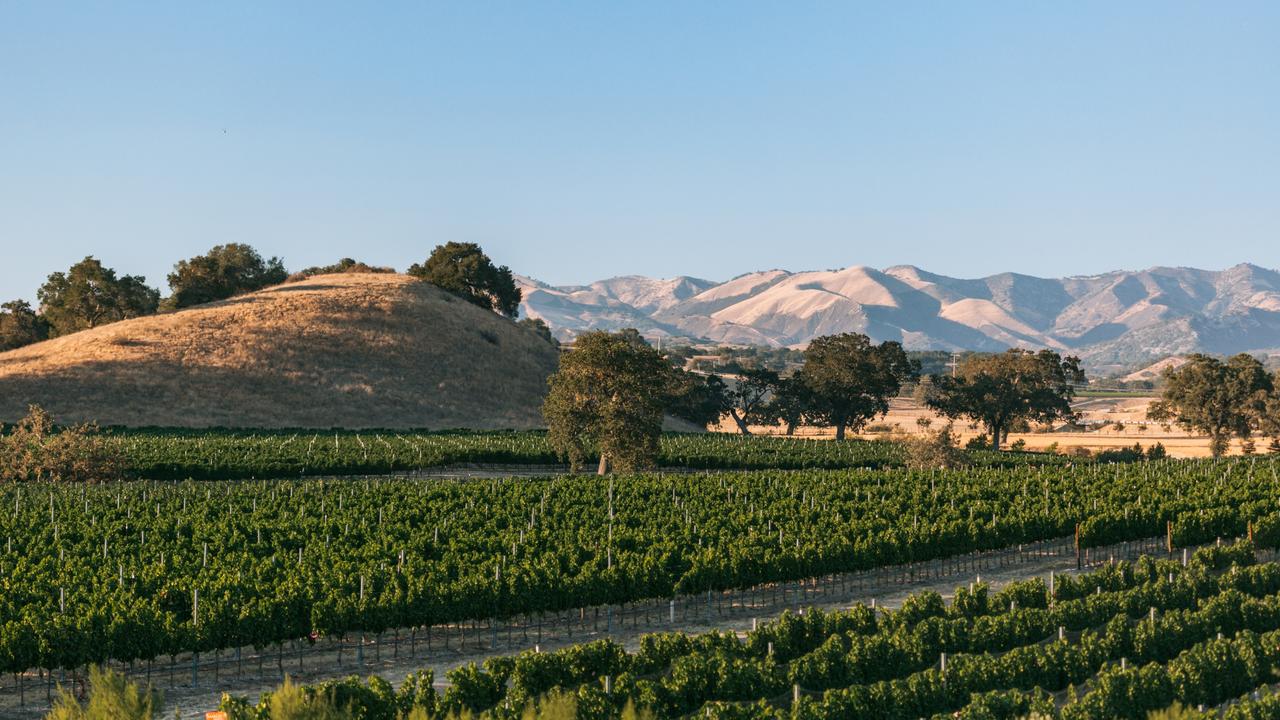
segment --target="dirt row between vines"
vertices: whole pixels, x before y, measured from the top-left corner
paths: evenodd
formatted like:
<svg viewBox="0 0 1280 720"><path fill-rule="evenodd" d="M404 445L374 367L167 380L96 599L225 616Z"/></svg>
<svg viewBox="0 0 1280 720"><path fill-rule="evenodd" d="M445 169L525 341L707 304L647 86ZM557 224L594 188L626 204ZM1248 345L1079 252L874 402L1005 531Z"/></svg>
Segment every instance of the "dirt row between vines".
<svg viewBox="0 0 1280 720"><path fill-rule="evenodd" d="M110 665L143 684L149 682L164 694L164 717L181 708L180 718L204 718L204 712L216 708L223 692L253 698L278 685L286 674L296 682L313 683L354 675L377 675L397 686L412 671L433 670L437 689L446 688L445 674L460 665L534 649L551 651L579 643L608 637L635 651L643 634L666 631L697 633L714 630L744 633L788 610L795 612L803 608L843 609L860 603L895 609L909 594L930 589L950 599L956 587L979 579L997 589L1018 580L1079 572L1071 537L1020 546L863 572L759 586L752 589L579 609L491 623L487 621L412 631L407 629L361 638L349 636L341 643L327 639L273 646L260 651L250 647L194 657L188 654L160 658L152 664ZM31 674L0 679L0 717L39 718L50 708L47 698L59 684L76 692L83 688L83 673ZM1079 559L1085 570L1112 561L1148 555L1167 556L1162 537L1089 550Z"/></svg>

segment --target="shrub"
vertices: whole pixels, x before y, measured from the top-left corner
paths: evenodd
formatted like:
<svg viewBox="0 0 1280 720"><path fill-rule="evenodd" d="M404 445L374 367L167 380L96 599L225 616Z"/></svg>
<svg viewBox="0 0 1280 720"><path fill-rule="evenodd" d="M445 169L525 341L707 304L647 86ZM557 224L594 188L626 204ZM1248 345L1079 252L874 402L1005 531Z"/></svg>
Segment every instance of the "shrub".
<svg viewBox="0 0 1280 720"><path fill-rule="evenodd" d="M159 702L158 694L145 692L122 675L110 669L100 670L96 665L89 668L89 698L87 704L82 706L71 692L62 690L45 720L151 720L154 716L154 711Z"/></svg>
<svg viewBox="0 0 1280 720"><path fill-rule="evenodd" d="M984 432L970 439L966 444L966 449L973 450L982 450L990 448L990 439Z"/></svg>
<svg viewBox="0 0 1280 720"><path fill-rule="evenodd" d="M950 469L962 467L966 464L966 456L957 446L957 440L951 423L936 432L927 432L921 435L906 435L898 438L906 452L906 466L912 469Z"/></svg>
<svg viewBox="0 0 1280 720"><path fill-rule="evenodd" d="M0 480L29 481L49 480L62 481L104 481L122 478L125 464L122 454L100 434L96 425L85 424L56 429L50 415L37 405L31 405L27 416L10 431L0 435Z"/></svg>
<svg viewBox="0 0 1280 720"><path fill-rule="evenodd" d="M1140 443L1130 447L1110 449L1099 452L1096 457L1099 462L1108 463L1131 463L1144 460L1146 456Z"/></svg>
<svg viewBox="0 0 1280 720"><path fill-rule="evenodd" d="M287 276L286 282L296 282L304 280L316 275L329 274L359 274L363 273L384 274L395 273L395 269L390 267L374 266L349 258L343 258L333 265L310 267Z"/></svg>

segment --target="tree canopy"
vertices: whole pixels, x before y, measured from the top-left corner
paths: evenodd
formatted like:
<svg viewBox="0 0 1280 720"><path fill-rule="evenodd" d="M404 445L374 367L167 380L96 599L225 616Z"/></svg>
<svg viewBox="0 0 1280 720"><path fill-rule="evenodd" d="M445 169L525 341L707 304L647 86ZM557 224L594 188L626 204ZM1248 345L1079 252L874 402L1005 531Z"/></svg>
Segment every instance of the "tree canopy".
<svg viewBox="0 0 1280 720"><path fill-rule="evenodd" d="M549 429L548 439L557 452L567 459L576 472L594 447L600 454L599 472L604 473L610 465L621 470L631 470L651 466L657 456L664 408L668 399L671 378L667 363L658 352L637 338L626 334L595 331L579 335L572 350L561 354L559 369L549 380L549 392L542 409Z"/></svg>
<svg viewBox="0 0 1280 720"><path fill-rule="evenodd" d="M516 324L531 331L553 346L558 348L560 345L559 341L555 338L548 324L542 318L533 318L525 317Z"/></svg>
<svg viewBox="0 0 1280 720"><path fill-rule="evenodd" d="M24 300L16 300L0 305L0 351L10 350L47 339L50 331L47 321L42 317Z"/></svg>
<svg viewBox="0 0 1280 720"><path fill-rule="evenodd" d="M40 313L48 321L53 335L63 335L121 320L155 313L159 303L159 292L147 286L144 277L127 275L118 277L113 269L104 267L99 260L90 256L71 267L66 273L58 272L52 273L37 293L41 305Z"/></svg>
<svg viewBox="0 0 1280 720"><path fill-rule="evenodd" d="M726 391L726 411L734 421L742 435L750 434L749 424L762 418L762 413L779 384L779 375L775 370L760 367L745 369L739 374L732 388Z"/></svg>
<svg viewBox="0 0 1280 720"><path fill-rule="evenodd" d="M719 376L712 374L705 375L684 370L680 368L668 368L670 378L666 411L672 415L704 428L717 423L725 412L729 402L726 386Z"/></svg>
<svg viewBox="0 0 1280 720"><path fill-rule="evenodd" d="M1209 436L1211 454L1217 458L1227 451L1232 436L1248 439L1255 430L1271 432L1275 423L1275 383L1262 364L1250 354L1238 354L1224 362L1208 355L1193 354L1183 366L1165 370L1165 387L1160 401L1152 404L1147 416L1155 420L1172 420L1186 429L1202 432Z"/></svg>
<svg viewBox="0 0 1280 720"><path fill-rule="evenodd" d="M771 399L756 412L754 418L749 418L749 422L760 424L782 423L786 429L786 435L791 436L803 421L811 402L808 388L800 374L796 374L786 377L779 377L773 389Z"/></svg>
<svg viewBox="0 0 1280 720"><path fill-rule="evenodd" d="M522 292L516 286L510 269L505 266L495 266L478 244L449 242L435 248L424 264L414 264L409 268L408 273L482 307L486 307L510 318L516 318Z"/></svg>
<svg viewBox="0 0 1280 720"><path fill-rule="evenodd" d="M216 246L206 253L177 263L167 279L172 293L166 304L175 309L216 301L284 282L288 275L281 260L275 256L266 261L250 245L235 243Z"/></svg>
<svg viewBox="0 0 1280 720"><path fill-rule="evenodd" d="M1050 350L1034 351L1011 349L1006 352L992 355L973 355L961 362L954 376L936 375L931 378L932 388L926 404L948 418L966 418L982 423L990 436L993 449L997 449L1014 422L1048 422L1075 418L1071 406L1073 384L1085 381L1077 358L1061 356Z"/></svg>
<svg viewBox="0 0 1280 720"><path fill-rule="evenodd" d="M900 343L889 341L875 346L865 334L846 333L815 338L804 352L805 364L800 373L808 392L807 418L815 425L835 427L837 440L843 440L847 427L856 431L873 418L888 413L889 399L897 394L903 383L916 376L918 364L908 358Z"/></svg>

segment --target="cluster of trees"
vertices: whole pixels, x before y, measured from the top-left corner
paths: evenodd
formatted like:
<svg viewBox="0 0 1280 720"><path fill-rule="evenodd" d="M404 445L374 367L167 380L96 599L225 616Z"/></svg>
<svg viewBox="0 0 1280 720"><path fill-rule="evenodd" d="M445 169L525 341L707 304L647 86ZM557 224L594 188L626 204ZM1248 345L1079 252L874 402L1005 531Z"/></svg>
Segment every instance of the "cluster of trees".
<svg viewBox="0 0 1280 720"><path fill-rule="evenodd" d="M846 428L859 431L871 420L888 412L889 402L905 384L920 381L920 361L892 341L875 346L865 335L847 334L814 339L804 353L804 367L787 377L766 369L748 370L726 394L725 411L745 434L750 425L786 424L789 435L798 424L835 428L837 440L844 437ZM950 375L932 374L919 383L926 404L948 418L963 418L983 424L995 450L1006 440L1009 430L1017 424L1072 419L1073 385L1085 380L1077 359L1048 351L1033 352L1013 349L997 355L967 354Z"/></svg>
<svg viewBox="0 0 1280 720"><path fill-rule="evenodd" d="M745 435L752 425L786 425L789 435L800 424L834 428L836 441L862 429L869 421L888 412L890 399L919 377L919 362L909 356L898 342L873 343L866 335L850 333L815 338L803 353L803 367L787 376L767 367L746 368L730 386L715 375L699 375L675 368L632 329L621 333L589 332L579 337L572 352L562 355L558 372L550 380L550 391L543 409L552 445L576 469L593 449L599 453L601 474L611 465L628 470L650 466L656 456L664 412L706 426L727 415ZM1084 380L1078 359L1047 351L1012 350L998 355L969 355L951 376L932 376L927 403L946 417L970 419L985 426L996 450L1014 423L1074 418L1070 404L1074 384Z"/></svg>
<svg viewBox="0 0 1280 720"><path fill-rule="evenodd" d="M330 266L308 268L290 276L279 257L264 258L248 244L232 243L212 247L207 253L179 261L167 278L171 294L162 299L160 291L147 285L144 276L119 274L94 257L88 256L65 271L52 273L37 291L38 308L23 299L0 304L0 352L56 337L123 320L225 299L291 280L300 280L315 274L357 272L395 272L392 268L371 266L347 257ZM452 242L436 247L424 264L413 264L408 273L472 302L514 319L522 295L507 266L496 267L477 244ZM551 338L545 324L531 328Z"/></svg>
<svg viewBox="0 0 1280 720"><path fill-rule="evenodd" d="M1272 437L1272 451L1280 451L1280 374L1270 373L1258 359L1248 354L1239 354L1224 361L1208 355L1196 354L1190 356L1184 365L1164 372L1164 389L1160 401L1153 403L1148 412L1150 419L1175 423L1190 431L1203 433L1209 437L1211 454L1216 458L1228 451L1232 438L1240 438L1245 454L1254 452L1256 436Z"/></svg>
<svg viewBox="0 0 1280 720"><path fill-rule="evenodd" d="M178 262L167 278L172 293L162 300L159 290L148 286L144 277L136 275L121 275L94 257L88 256L65 271L52 273L37 291L38 309L21 299L0 305L0 351L6 350L119 321L227 298L284 281L287 275L279 258L263 259L251 246L233 243L214 247L208 253Z"/></svg>

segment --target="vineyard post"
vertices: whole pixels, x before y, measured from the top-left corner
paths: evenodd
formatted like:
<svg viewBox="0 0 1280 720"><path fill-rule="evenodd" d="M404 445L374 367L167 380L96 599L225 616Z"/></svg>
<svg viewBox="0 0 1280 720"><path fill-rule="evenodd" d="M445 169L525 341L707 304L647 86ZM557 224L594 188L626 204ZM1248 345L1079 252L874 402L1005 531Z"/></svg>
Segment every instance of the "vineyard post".
<svg viewBox="0 0 1280 720"><path fill-rule="evenodd" d="M1074 541L1077 565L1077 570L1083 569L1083 565L1081 553L1080 540L1080 524L1076 522L1075 529L1075 543Z"/></svg>
<svg viewBox="0 0 1280 720"><path fill-rule="evenodd" d="M669 601L669 623L674 625L675 621L675 610L676 602L674 598Z"/></svg>
<svg viewBox="0 0 1280 720"><path fill-rule="evenodd" d="M491 634L491 644L490 649L496 649L497 641L496 617L498 612L496 596L493 617L490 618L489 623ZM495 586L500 585L500 579L501 563L495 567Z"/></svg>
<svg viewBox="0 0 1280 720"><path fill-rule="evenodd" d="M363 667L363 654L365 638L363 630L361 628L360 639L357 649L357 660L358 666ZM365 578L363 574L359 576L359 597L360 607L363 612L365 597Z"/></svg>
<svg viewBox="0 0 1280 720"><path fill-rule="evenodd" d="M1166 527L1166 545L1168 553L1172 554L1174 550L1173 539L1172 535L1173 529L1173 521L1168 519Z"/></svg>
<svg viewBox="0 0 1280 720"><path fill-rule="evenodd" d="M193 627L197 629L197 635L198 633L199 614L198 616L199 602L198 589L193 589L193 608L192 613ZM192 686L198 686L198 669L199 655L198 650L192 652Z"/></svg>

